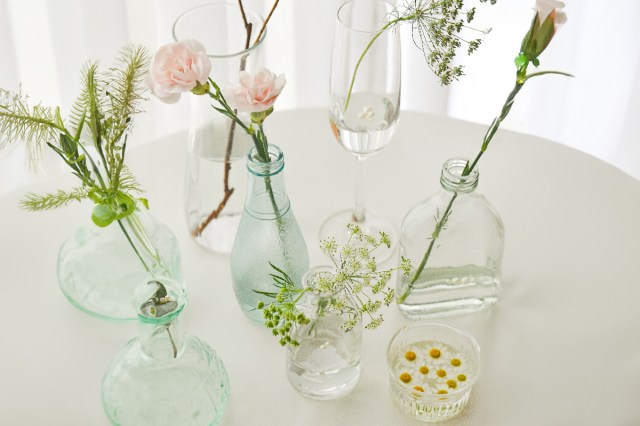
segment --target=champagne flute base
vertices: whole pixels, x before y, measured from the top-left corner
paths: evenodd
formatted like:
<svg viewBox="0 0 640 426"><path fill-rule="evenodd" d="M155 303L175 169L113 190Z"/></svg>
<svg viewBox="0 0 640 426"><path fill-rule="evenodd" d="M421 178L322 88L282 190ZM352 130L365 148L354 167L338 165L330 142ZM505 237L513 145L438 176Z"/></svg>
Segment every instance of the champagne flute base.
<svg viewBox="0 0 640 426"><path fill-rule="evenodd" d="M319 235L320 241L333 237L339 245L343 245L347 242L349 235L347 225L350 224L358 225L364 233L370 234L377 237L381 231L387 234L391 240L391 245L389 248L385 247L380 247L376 252L376 258L379 262L383 262L389 259L396 251L397 245L397 234L394 226L389 220L370 210L365 210L364 220L358 221L354 216L353 210L342 210L328 217L323 223L320 229Z"/></svg>

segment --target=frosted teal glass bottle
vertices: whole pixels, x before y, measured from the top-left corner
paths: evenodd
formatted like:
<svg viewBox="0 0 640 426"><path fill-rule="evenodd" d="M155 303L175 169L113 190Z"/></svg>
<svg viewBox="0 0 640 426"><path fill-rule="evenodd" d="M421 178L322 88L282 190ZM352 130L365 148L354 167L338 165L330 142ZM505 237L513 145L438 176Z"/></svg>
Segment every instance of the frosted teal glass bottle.
<svg viewBox="0 0 640 426"><path fill-rule="evenodd" d="M228 377L223 364L214 351L203 340L182 332L179 321L179 317L186 303L186 294L182 285L170 279L162 277L137 287L134 305L139 313L140 335L128 343L114 359L102 382L102 394L103 406L108 418L114 425L129 426L209 426L218 424L228 403L230 389Z"/></svg>
<svg viewBox="0 0 640 426"><path fill-rule="evenodd" d="M290 277L294 283L302 283L302 277L309 266L308 252L302 235L290 205L289 199L286 193L283 173L284 167L284 155L276 145L269 145L270 162L261 162L254 147L247 155L247 167L249 175L247 196L239 227L232 250L230 262L233 285L236 298L242 310L252 321L262 322L262 312L255 309L259 301L268 302L272 300L256 291L275 292L271 275L274 271L270 263L284 270Z"/></svg>

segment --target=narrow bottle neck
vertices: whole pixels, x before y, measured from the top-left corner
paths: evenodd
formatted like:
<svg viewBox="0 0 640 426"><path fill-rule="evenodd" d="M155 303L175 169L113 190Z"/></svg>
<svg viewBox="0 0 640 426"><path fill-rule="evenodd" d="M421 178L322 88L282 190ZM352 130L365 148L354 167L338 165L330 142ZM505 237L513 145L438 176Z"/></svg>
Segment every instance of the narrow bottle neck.
<svg viewBox="0 0 640 426"><path fill-rule="evenodd" d="M143 353L150 358L157 360L169 360L177 358L183 351L184 342L183 341L183 334L179 318L176 318L164 324L150 324L142 322L139 323L139 337Z"/></svg>
<svg viewBox="0 0 640 426"><path fill-rule="evenodd" d="M331 266L323 265L312 268L306 272L302 279L302 284L306 291L298 306L298 308L310 318L326 317L330 316L359 318L359 314L352 301L345 291L330 285L336 281L332 278L337 274L335 268Z"/></svg>
<svg viewBox="0 0 640 426"><path fill-rule="evenodd" d="M134 291L133 304L139 311L138 316L139 340L142 352L151 359L158 360L168 360L177 358L182 352L183 346L183 335L180 325L179 319L186 302L186 293L182 284L169 277L163 277L139 284Z"/></svg>
<svg viewBox="0 0 640 426"><path fill-rule="evenodd" d="M477 188L479 179L479 172L476 166L471 172L464 176L463 175L469 160L462 158L454 158L446 161L443 166L440 180L442 188L446 191L462 195L472 193Z"/></svg>
<svg viewBox="0 0 640 426"><path fill-rule="evenodd" d="M270 162L264 162L260 161L256 148L251 149L247 157L247 167L249 175L248 186L248 192L245 207L248 213L257 218L265 220L272 220L283 216L289 209L290 204L286 192L284 178L284 157L280 149L274 145L269 145Z"/></svg>

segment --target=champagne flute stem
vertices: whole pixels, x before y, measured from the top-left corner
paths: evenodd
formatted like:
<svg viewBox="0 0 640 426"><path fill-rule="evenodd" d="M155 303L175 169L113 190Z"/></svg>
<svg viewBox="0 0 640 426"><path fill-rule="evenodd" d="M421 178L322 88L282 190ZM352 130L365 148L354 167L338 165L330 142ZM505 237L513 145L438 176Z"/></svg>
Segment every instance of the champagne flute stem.
<svg viewBox="0 0 640 426"><path fill-rule="evenodd" d="M366 157L359 155L357 157L356 175L355 196L355 204L352 216L352 221L356 223L361 223L365 221L365 190L364 192L365 165Z"/></svg>

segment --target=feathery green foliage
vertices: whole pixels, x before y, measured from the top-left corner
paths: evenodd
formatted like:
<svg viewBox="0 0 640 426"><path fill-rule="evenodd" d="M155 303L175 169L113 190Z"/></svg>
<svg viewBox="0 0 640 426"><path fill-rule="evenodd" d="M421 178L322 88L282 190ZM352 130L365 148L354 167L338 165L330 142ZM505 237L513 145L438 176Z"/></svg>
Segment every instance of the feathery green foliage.
<svg viewBox="0 0 640 426"><path fill-rule="evenodd" d="M44 107L39 104L32 107L28 105L28 98L19 91L15 93L0 89L0 148L12 143L24 141L29 146L32 159L37 160L40 147L46 145L59 155L83 185L71 191L62 191L41 195L29 194L21 205L30 210L41 210L55 208L87 198L91 199L96 205L92 217L97 225L105 226L134 212L136 208L136 199L133 194L142 192L133 175L124 164L128 133L131 129L134 115L140 112L139 104L144 100L144 76L150 59L145 48L133 45L122 48L114 66L105 72L101 72L97 62L89 62L83 67L81 75L81 90L65 123L61 117L59 108ZM94 159L87 150L87 145L93 145L99 154Z"/></svg>
<svg viewBox="0 0 640 426"><path fill-rule="evenodd" d="M364 328L373 329L381 325L384 316L379 312L383 305L387 306L395 299L395 291L388 286L393 272L398 269L408 276L412 268L409 261L403 258L399 267L380 271L374 256L376 250L382 246L390 247L391 241L383 231L377 238L364 232L357 225L349 224L349 240L340 248L333 238L323 240L320 245L321 249L331 260L336 273L320 273L313 276L311 284L301 290L284 271L273 265L275 273L271 274L275 292L256 292L275 300L267 304L260 302L256 308L263 311L266 327L272 329L272 333L278 337L281 345L299 346L299 342L295 338L296 329L300 326L309 324L311 320L299 310L297 304L305 293L312 292L321 295L330 295L324 305L320 306L317 315L338 314L344 320L340 327L346 332L352 330L363 316L369 319Z"/></svg>
<svg viewBox="0 0 640 426"><path fill-rule="evenodd" d="M30 157L35 160L40 158L41 149L46 141L55 139L58 132L63 129L58 108L45 107L40 104L30 106L28 97L20 89L16 92L11 92L0 88L0 149L11 143L23 140L27 141Z"/></svg>
<svg viewBox="0 0 640 426"><path fill-rule="evenodd" d="M72 202L78 202L88 197L88 190L82 186L78 188L75 188L70 191L59 190L55 192L41 195L31 193L27 194L25 199L20 202L21 207L27 210L34 211L55 209L66 205Z"/></svg>
<svg viewBox="0 0 640 426"><path fill-rule="evenodd" d="M119 141L121 137L132 125L132 118L140 112L138 104L147 99L142 96L143 79L149 63L149 57L145 47L128 45L124 47L116 61L117 66L111 69L111 73L107 75L105 83L105 94L108 98L107 106L112 120L108 122L107 131L109 135L107 139L111 144Z"/></svg>

